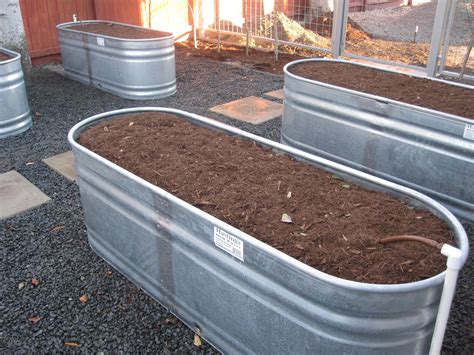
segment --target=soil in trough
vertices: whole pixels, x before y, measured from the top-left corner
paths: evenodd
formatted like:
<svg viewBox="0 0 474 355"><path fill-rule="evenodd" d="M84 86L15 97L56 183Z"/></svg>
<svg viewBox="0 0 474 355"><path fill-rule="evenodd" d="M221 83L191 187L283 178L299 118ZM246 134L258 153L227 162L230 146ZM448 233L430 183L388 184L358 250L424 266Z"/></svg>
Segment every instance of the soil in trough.
<svg viewBox="0 0 474 355"><path fill-rule="evenodd" d="M104 122L84 132L79 139L80 144L174 195L314 268L342 278L363 282L389 284L411 282L430 277L444 270L446 261L438 249L416 242L405 241L381 245L379 241L384 237L404 235L416 235L442 242L452 243L452 235L445 223L428 212L416 209L385 193L368 190L329 173L257 145L253 142L196 126L174 115L159 113L142 113ZM280 222L284 213L291 217L292 223Z"/></svg>
<svg viewBox="0 0 474 355"><path fill-rule="evenodd" d="M142 28L132 27L118 24L108 23L96 23L92 24L76 24L65 28L68 29L107 36L124 39L148 39L166 37L170 35L163 32Z"/></svg>
<svg viewBox="0 0 474 355"><path fill-rule="evenodd" d="M388 98L403 102L460 116L467 118L474 119L474 90L465 89L451 85L421 78L417 78L404 74L389 73L384 71L350 64L333 62L307 62L290 67L290 72L302 77L342 87Z"/></svg>
<svg viewBox="0 0 474 355"><path fill-rule="evenodd" d="M0 52L0 62L5 61L11 59L12 59L12 57L4 53Z"/></svg>

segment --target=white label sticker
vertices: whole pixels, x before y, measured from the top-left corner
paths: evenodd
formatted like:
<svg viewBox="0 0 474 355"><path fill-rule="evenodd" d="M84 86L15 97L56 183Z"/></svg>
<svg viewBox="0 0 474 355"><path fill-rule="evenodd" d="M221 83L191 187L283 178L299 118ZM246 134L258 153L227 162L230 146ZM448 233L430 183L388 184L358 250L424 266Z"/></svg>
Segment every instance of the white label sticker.
<svg viewBox="0 0 474 355"><path fill-rule="evenodd" d="M100 46L105 46L105 39L101 37L97 37L97 44Z"/></svg>
<svg viewBox="0 0 474 355"><path fill-rule="evenodd" d="M474 140L474 125L468 124L465 127L463 135L463 138L470 140Z"/></svg>
<svg viewBox="0 0 474 355"><path fill-rule="evenodd" d="M244 261L243 257L244 253L244 245L243 241L237 238L223 230L219 228L214 226L214 242L217 247L223 250L237 258L242 261Z"/></svg>

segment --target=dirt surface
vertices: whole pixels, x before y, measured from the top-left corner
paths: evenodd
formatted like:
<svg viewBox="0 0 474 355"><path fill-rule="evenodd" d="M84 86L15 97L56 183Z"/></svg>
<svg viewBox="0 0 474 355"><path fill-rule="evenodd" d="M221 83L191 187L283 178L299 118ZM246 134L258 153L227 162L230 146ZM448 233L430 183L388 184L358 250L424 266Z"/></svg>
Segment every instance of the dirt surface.
<svg viewBox="0 0 474 355"><path fill-rule="evenodd" d="M428 44L421 43L403 42L393 41L378 39L361 39L353 38L347 40L346 45L345 53L349 53L370 58L375 58L393 62L425 67L427 65L427 61L430 48Z"/></svg>
<svg viewBox="0 0 474 355"><path fill-rule="evenodd" d="M68 29L81 31L90 33L119 38L126 39L149 39L166 37L170 34L162 32L148 29L144 28L137 28L123 25L119 25L110 23L97 23L95 24L78 24L66 27Z"/></svg>
<svg viewBox="0 0 474 355"><path fill-rule="evenodd" d="M246 55L244 47L225 44L221 45L221 52L217 52L217 45L213 43L207 42L199 41L197 50L194 46L193 42L185 42L175 43L176 55L198 57L204 57L208 59L226 62L230 64L239 65L276 74L283 74L283 68L286 64L295 60L302 59L309 56L310 52L306 50L293 50L292 53L279 53L279 60L276 62L274 52L258 50L249 48L249 56ZM323 57L326 55L322 53L316 54L312 52L312 57Z"/></svg>
<svg viewBox="0 0 474 355"><path fill-rule="evenodd" d="M309 62L290 67L290 72L299 76L343 87L408 103L468 118L474 119L474 90L460 88L455 86L426 79L413 77L403 74L389 73L379 70L350 64L331 62Z"/></svg>
<svg viewBox="0 0 474 355"><path fill-rule="evenodd" d="M211 60L216 60L277 74L283 74L283 68L288 62L309 57L318 58L331 57L330 53L321 52L286 46L280 46L279 60L275 61L274 51L250 49L249 56L246 56L244 47L226 43L221 46L221 53L217 53L217 44L204 41L198 41L198 49L194 49L192 41L175 43L177 52L182 55L197 57L204 57ZM429 49L429 45L421 43L403 42L391 41L379 39L372 39L364 32L348 25L348 33L346 47L346 52L368 57L372 57L384 60L420 66L426 66ZM448 57L448 68L451 62ZM467 74L472 72L469 68Z"/></svg>
<svg viewBox="0 0 474 355"><path fill-rule="evenodd" d="M445 269L445 259L437 249L417 242L399 242L382 245L378 242L385 237L403 235L416 235L442 242L451 242L451 234L446 225L428 212L415 209L385 193L371 191L342 180L336 176L258 146L252 142L196 126L173 115L158 113L134 114L100 124L83 133L79 140L81 144L113 162L214 216L313 267L336 276L361 282L390 284L417 281L434 275ZM292 219L292 223L284 223L280 220L285 212Z"/></svg>
<svg viewBox="0 0 474 355"><path fill-rule="evenodd" d="M417 26L418 30L415 41L430 44L432 35L437 5L437 1L431 1L426 3L415 6L397 6L380 8L359 12L350 12L348 20L357 23L361 29L377 38L387 39L397 41L410 42L415 39L414 32ZM471 34L471 26L474 26L474 21L473 4L472 0L458 0L455 6L455 15L450 32L450 45L466 45L469 43Z"/></svg>
<svg viewBox="0 0 474 355"><path fill-rule="evenodd" d="M5 61L11 59L12 59L12 57L4 53L0 52L0 63L1 61Z"/></svg>

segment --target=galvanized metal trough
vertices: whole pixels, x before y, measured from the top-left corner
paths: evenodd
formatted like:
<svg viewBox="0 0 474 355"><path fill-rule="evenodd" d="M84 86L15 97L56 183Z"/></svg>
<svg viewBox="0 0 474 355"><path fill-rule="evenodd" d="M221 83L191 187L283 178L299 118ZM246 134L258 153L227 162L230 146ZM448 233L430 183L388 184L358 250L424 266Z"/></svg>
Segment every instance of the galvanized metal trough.
<svg viewBox="0 0 474 355"><path fill-rule="evenodd" d="M0 62L0 139L19 134L29 129L32 125L32 121L31 114L28 102L21 61L21 57L19 53L0 47L0 52L12 58Z"/></svg>
<svg viewBox="0 0 474 355"><path fill-rule="evenodd" d="M62 60L66 76L86 84L92 85L127 99L138 100L158 99L172 95L176 92L174 37L171 33L156 31L156 38L138 39L125 39L81 31L81 26L89 24L113 24L133 28L144 29L141 27L106 21L82 21L78 22L63 23L57 26L61 51Z"/></svg>
<svg viewBox="0 0 474 355"><path fill-rule="evenodd" d="M316 59L305 59L288 63L284 69L284 111L280 142L414 189L434 198L445 205L461 218L474 223L474 190L473 186L474 166L474 121L466 118L437 111L304 78L291 73L291 69L299 64L311 61L319 62L330 61L342 62L350 65L369 66L340 60ZM466 85L453 84L470 90L474 90Z"/></svg>
<svg viewBox="0 0 474 355"><path fill-rule="evenodd" d="M73 127L68 137L74 153L89 242L94 251L220 350L227 353L254 353L283 354L310 353L333 354L423 354L428 352L441 294L445 272L419 282L395 285L377 285L349 281L326 274L306 265L172 195L78 144L77 139L88 128L102 121L113 119L120 115L148 111L157 111L175 114L197 125L239 136L345 177L358 183L402 197L440 217L450 226L461 251L461 264L466 261L468 250L467 237L460 223L446 208L422 194L401 186L194 114L168 108L132 108L103 113L84 120Z"/></svg>

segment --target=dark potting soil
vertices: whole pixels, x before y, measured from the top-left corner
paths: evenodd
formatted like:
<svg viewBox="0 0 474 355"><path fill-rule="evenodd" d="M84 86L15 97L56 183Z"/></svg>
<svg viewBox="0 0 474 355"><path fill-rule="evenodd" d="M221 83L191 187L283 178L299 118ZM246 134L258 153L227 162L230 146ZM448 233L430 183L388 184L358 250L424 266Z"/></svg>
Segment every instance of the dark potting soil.
<svg viewBox="0 0 474 355"><path fill-rule="evenodd" d="M474 119L474 90L465 89L451 85L421 78L417 78L404 74L397 74L351 64L334 62L308 62L292 66L289 70L292 74L318 81L391 99L464 117Z"/></svg>
<svg viewBox="0 0 474 355"><path fill-rule="evenodd" d="M5 61L11 59L13 58L11 56L4 53L0 52L0 62Z"/></svg>
<svg viewBox="0 0 474 355"><path fill-rule="evenodd" d="M103 123L89 129L80 136L80 144L174 195L291 256L319 270L343 278L362 282L388 284L412 282L430 277L444 270L446 261L438 249L417 242L405 241L382 245L378 242L384 237L404 235L422 236L440 242L452 243L451 232L441 220L426 211L415 209L385 193L367 190L332 174L261 147L250 141L196 126L174 115L159 113L133 114ZM280 222L284 212L291 217L292 223Z"/></svg>
<svg viewBox="0 0 474 355"><path fill-rule="evenodd" d="M139 28L116 24L108 23L97 23L93 24L76 24L65 28L69 29L81 31L96 34L118 38L127 39L145 39L160 38L169 36L169 34L160 31L152 30L144 28Z"/></svg>

